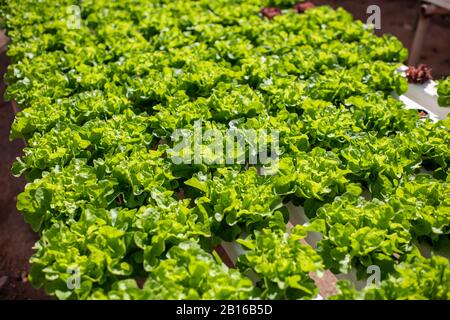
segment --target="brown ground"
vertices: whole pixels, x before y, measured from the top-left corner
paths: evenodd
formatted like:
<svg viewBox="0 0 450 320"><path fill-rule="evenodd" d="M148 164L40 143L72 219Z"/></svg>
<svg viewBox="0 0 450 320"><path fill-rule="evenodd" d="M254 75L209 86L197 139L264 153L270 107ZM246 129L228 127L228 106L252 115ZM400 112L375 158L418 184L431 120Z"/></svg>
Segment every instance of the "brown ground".
<svg viewBox="0 0 450 320"><path fill-rule="evenodd" d="M41 299L46 297L42 291L34 290L26 280L26 275L29 268L28 260L32 252L32 247L37 237L23 220L15 208L16 196L24 188L24 180L13 178L10 173L10 169L15 157L19 156L24 145L20 140L9 142L8 138L10 127L14 116L11 104L0 99L0 232L0 299ZM417 13L415 0L312 0L317 4L330 4L335 7L341 6L348 10L357 18L365 21L367 18L366 9L369 4L378 4L382 11L382 33L390 33L398 37L409 48L413 37L413 30ZM439 78L445 75L450 75L450 19L441 18L433 18L429 31L430 36L426 41L422 56L422 62L433 67L435 77ZM0 57L0 77L3 74L8 61L3 53ZM4 83L0 81L0 97L3 97Z"/></svg>

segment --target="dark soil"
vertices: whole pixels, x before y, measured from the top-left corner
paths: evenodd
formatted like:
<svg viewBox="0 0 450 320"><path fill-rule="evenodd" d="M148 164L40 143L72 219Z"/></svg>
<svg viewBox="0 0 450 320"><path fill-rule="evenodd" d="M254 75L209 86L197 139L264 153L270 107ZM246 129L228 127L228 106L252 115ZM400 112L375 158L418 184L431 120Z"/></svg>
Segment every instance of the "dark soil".
<svg viewBox="0 0 450 320"><path fill-rule="evenodd" d="M29 267L28 261L33 251L32 248L38 237L24 221L22 217L15 208L16 196L24 189L25 180L12 177L10 169L15 158L21 154L24 144L21 140L10 142L8 137L14 114L11 104L5 102L1 98L0 103L0 238L0 299L42 299L47 297L41 290L36 290L31 287L26 278ZM357 18L366 21L368 17L366 10L369 5L380 5L382 30L377 33L389 33L396 36L409 48L413 39L415 22L417 17L417 1L411 0L314 0L315 5L329 4L334 7L341 6L348 10ZM428 30L429 37L423 49L421 62L432 67L435 78L440 78L445 75L450 75L450 18L436 17L432 21ZM2 78L8 62L3 53L0 57L0 77ZM0 82L0 97L3 97L4 83Z"/></svg>

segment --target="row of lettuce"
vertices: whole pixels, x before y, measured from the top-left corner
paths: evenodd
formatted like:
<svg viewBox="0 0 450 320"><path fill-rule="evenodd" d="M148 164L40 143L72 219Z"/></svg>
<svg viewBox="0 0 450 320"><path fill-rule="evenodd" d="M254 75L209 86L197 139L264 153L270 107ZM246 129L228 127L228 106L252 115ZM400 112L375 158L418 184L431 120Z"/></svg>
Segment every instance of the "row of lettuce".
<svg viewBox="0 0 450 320"><path fill-rule="evenodd" d="M185 1L76 1L18 1L3 3L4 23L12 40L9 50L12 63L7 72L8 96L21 106L12 127L11 137L27 139L24 155L12 166L15 175L25 175L29 182L16 201L27 222L40 234L29 275L32 284L61 299L314 299L319 291L311 276L329 269L336 274L356 270L362 275L371 264L382 268L382 285L357 291L347 282L340 282L338 294L331 298L356 299L450 298L450 268L445 257L423 258L415 244L424 242L436 248L448 245L450 230L450 122L421 121L415 110L406 110L390 93L403 94L408 83L396 70L408 54L397 39L388 36L380 37L343 10L320 6L298 14L292 8L292 1L251 0ZM170 156L174 151L173 133L178 129L193 130L197 120L204 129L214 129L223 134L228 130L266 129L279 131L279 172L271 176L259 175L260 167L247 164L217 165L207 148L199 148L207 164L174 164ZM239 241L246 249L234 268L225 267L214 248L222 241ZM284 204L289 201L303 206L312 223L286 231L289 214ZM267 6L283 6L285 13L270 20L261 16L260 9ZM316 251L302 241L311 230L323 235Z"/></svg>

